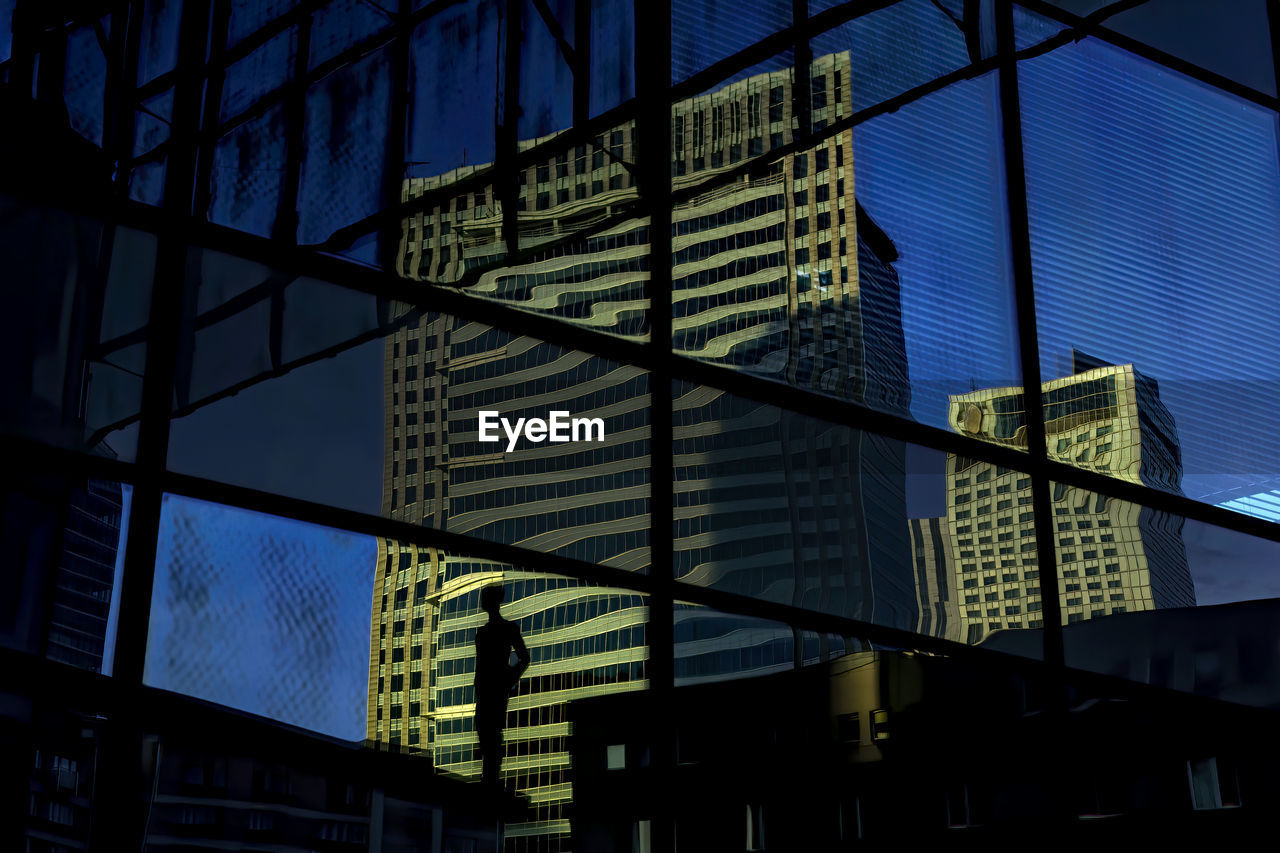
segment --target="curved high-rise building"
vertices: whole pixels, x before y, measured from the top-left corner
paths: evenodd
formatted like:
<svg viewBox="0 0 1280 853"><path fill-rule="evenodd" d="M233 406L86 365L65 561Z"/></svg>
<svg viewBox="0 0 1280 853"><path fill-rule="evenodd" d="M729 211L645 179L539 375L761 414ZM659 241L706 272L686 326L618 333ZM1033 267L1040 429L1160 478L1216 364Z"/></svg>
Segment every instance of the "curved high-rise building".
<svg viewBox="0 0 1280 853"><path fill-rule="evenodd" d="M785 413L705 387L652 388L646 372L531 338L436 314L408 315L392 306L401 327L386 341L384 513L395 518L628 570L649 570L650 395L673 394L676 578L909 629L916 623L916 605L907 554L903 444ZM672 188L679 190L755 158L762 167L676 205L672 218L672 306L673 344L677 352L908 416L910 403L895 249L853 197L852 134L843 133L801 152L792 151L794 69L781 67L674 106ZM519 568L383 541L373 604L368 735L373 740L430 750L438 770L478 777L472 685L479 588L500 582L507 591L503 615L517 622L531 651L531 665L509 707L503 777L531 799L536 820L506 828L509 849L560 850L568 841L571 789L565 703L581 696L647 687L646 597L527 573ZM520 265L489 269L502 255L501 214L490 191L457 195L404 222L399 271L407 277L464 286L470 294L636 339L648 334L649 222L625 217L635 197L633 128L625 125L586 144L570 144L522 174L519 244L530 253ZM715 614L687 609L677 612L677 674L683 683L792 664L798 653L794 639L754 630L749 651L728 662L716 650ZM479 412L545 418L554 410L603 421L602 442L480 442ZM815 59L808 77L815 123L848 115L848 53ZM450 175L406 181L405 199L435 191L476 170L469 166ZM620 221L583 237L577 233L612 216Z"/></svg>

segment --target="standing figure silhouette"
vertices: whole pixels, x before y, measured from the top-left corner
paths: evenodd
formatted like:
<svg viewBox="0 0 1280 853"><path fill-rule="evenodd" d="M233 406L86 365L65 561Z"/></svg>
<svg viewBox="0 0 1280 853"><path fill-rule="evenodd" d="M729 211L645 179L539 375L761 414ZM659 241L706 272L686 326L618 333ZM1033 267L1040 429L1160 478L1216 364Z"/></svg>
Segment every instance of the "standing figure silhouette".
<svg viewBox="0 0 1280 853"><path fill-rule="evenodd" d="M489 621L477 630L475 641L475 724L483 763L482 782L497 785L502 761L502 733L505 725L508 700L530 662L530 656L516 623L502 618L500 611L504 598L504 588L500 583L482 588L480 595L481 606L489 615ZM518 663L513 667L509 659L514 650Z"/></svg>

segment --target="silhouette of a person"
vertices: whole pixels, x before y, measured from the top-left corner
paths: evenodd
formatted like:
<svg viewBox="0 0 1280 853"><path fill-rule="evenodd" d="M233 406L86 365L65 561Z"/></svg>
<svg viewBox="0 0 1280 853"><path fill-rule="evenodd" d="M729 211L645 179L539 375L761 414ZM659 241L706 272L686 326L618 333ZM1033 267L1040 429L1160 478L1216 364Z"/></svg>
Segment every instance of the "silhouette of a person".
<svg viewBox="0 0 1280 853"><path fill-rule="evenodd" d="M481 606L489 615L489 621L477 630L475 641L475 724L483 763L482 782L497 785L502 761L502 734L505 724L508 699L530 663L530 656L516 623L502 618L500 610L504 597L504 588L500 583L482 588L480 595ZM510 654L514 650L518 662L514 667L510 663Z"/></svg>

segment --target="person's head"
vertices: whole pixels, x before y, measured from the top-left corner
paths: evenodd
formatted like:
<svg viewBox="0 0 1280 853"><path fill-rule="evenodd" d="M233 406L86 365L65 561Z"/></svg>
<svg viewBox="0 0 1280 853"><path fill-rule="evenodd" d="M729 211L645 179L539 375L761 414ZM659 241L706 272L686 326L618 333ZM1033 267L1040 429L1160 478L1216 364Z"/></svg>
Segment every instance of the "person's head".
<svg viewBox="0 0 1280 853"><path fill-rule="evenodd" d="M480 602L482 609L494 615L499 615L500 608L504 600L504 589L502 584L495 584L481 588L480 598Z"/></svg>

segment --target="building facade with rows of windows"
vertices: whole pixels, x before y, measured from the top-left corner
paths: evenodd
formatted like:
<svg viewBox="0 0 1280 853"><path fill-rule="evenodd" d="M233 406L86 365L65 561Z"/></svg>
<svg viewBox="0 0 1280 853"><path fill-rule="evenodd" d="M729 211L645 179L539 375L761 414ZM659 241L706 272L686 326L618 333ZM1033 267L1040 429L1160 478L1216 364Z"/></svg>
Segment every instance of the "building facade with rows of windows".
<svg viewBox="0 0 1280 853"><path fill-rule="evenodd" d="M652 389L644 371L443 315L415 315L391 306L402 328L386 340L384 512L395 517L636 571L648 567L648 402ZM673 211L673 330L678 351L907 414L909 399L894 246L854 199L851 137L844 133L804 152L782 154L766 169L679 204ZM887 520L905 518L903 445L802 419L713 389L686 383L673 387L675 572L683 580L912 629L917 618L902 526ZM505 615L521 625L533 662L509 708L504 775L535 807L537 820L506 828L513 849L557 849L569 835L565 702L595 694L646 687L644 597L564 582L540 585L518 569L382 540L374 597L368 734L371 739L430 751L440 771L479 775L471 686L479 588L499 582L507 589ZM473 295L573 316L617 335L642 336L648 269L648 223L637 219L539 254L538 243L573 234L635 202L633 134L628 126L523 172L519 243L534 253L528 262L493 274L482 270L500 234L502 212L480 193L461 194L404 224L399 270L408 277L460 281ZM673 188L792 142L792 67L752 77L675 106ZM807 654L794 638L694 609L678 611L677 673L681 684L723 674L725 653L735 672L771 672ZM479 411L498 410L505 418L542 417L555 407L604 421L604 441L586 444L483 443L478 440ZM809 70L816 120L847 114L848 53L818 58ZM472 173L406 181L406 201ZM837 653L822 640L808 652ZM864 513L886 522L860 525Z"/></svg>

